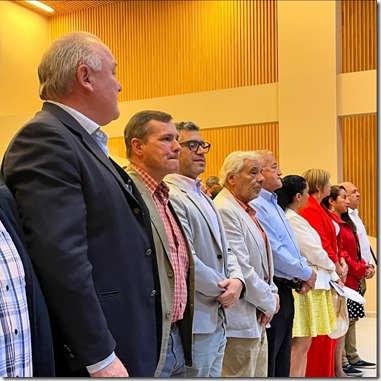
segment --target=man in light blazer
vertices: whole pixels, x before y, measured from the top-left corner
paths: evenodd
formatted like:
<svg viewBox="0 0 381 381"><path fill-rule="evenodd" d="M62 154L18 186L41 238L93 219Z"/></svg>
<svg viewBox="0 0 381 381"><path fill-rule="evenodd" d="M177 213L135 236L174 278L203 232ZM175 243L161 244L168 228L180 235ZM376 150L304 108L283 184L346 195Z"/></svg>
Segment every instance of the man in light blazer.
<svg viewBox="0 0 381 381"><path fill-rule="evenodd" d="M133 180L146 204L149 208L161 288L162 314L163 321L161 351L158 366L154 376L167 377L185 377L185 364L192 365L191 345L194 298L194 263L186 237L180 222L169 200L167 185L162 181L165 175L178 171L179 165L179 152L181 148L177 140L178 133L170 115L161 111L145 110L134 114L127 124L124 133L127 155L130 162L126 170Z"/></svg>
<svg viewBox="0 0 381 381"><path fill-rule="evenodd" d="M220 217L212 201L201 190L201 182L198 176L205 171L205 154L209 152L210 144L203 141L199 126L191 122L181 122L175 124L179 135L179 143L183 147L180 153L180 168L178 174L167 175L164 179L170 188L170 199L183 225L191 247L195 262L196 285L195 302L195 316L193 328L193 366L186 369L186 377L220 377L226 341L226 326L224 309L232 307L243 294L243 276L235 256L231 253Z"/></svg>
<svg viewBox="0 0 381 381"><path fill-rule="evenodd" d="M106 377L153 377L157 365L159 341L157 325L161 326L161 314L156 314L158 296L153 292L161 287L157 281L155 253L151 244L151 228L146 207L130 178L119 166L107 157L106 138L100 127L119 117L117 97L121 87L115 76L116 62L110 50L98 37L86 32L73 32L60 37L52 43L39 65L40 97L45 101L41 111L20 129L8 147L2 165L5 181L16 199L26 239L27 247L45 298L51 321L55 349L56 377L81 376Z"/></svg>
<svg viewBox="0 0 381 381"><path fill-rule="evenodd" d="M223 376L230 377L267 377L267 345L266 328L271 322L273 315L279 310L279 298L277 294L277 288L273 281L273 266L271 249L265 233L255 216L255 211L247 204L257 197L260 191L263 178L257 155L252 151L235 151L226 157L221 169L220 180L223 188L216 197L214 201L220 213L232 251L237 258L245 279L246 293L244 300L238 301L237 305L227 311L227 343L223 365Z"/></svg>

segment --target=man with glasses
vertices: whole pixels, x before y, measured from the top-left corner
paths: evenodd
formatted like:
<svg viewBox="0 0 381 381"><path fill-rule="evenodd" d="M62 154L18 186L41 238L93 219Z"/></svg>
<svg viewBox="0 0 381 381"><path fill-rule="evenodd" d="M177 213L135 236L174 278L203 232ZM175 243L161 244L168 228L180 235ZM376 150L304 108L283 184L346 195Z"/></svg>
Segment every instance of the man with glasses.
<svg viewBox="0 0 381 381"><path fill-rule="evenodd" d="M179 135L179 143L182 148L179 157L179 173L166 176L164 180L170 186L170 199L183 225L194 256L195 266L195 312L193 330L192 352L193 366L186 368L186 377L220 377L226 341L225 316L225 309L233 306L243 294L243 276L236 258L231 252L227 242L222 222L217 210L210 198L201 191L201 182L198 176L205 171L205 155L209 152L210 144L202 140L199 127L191 122L181 122L175 124Z"/></svg>

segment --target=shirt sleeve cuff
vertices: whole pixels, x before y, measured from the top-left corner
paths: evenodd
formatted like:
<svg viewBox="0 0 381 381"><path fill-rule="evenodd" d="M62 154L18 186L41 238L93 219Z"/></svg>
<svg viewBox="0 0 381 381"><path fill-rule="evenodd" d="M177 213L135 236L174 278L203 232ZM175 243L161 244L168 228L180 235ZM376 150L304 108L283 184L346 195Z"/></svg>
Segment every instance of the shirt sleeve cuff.
<svg viewBox="0 0 381 381"><path fill-rule="evenodd" d="M89 373L90 374L98 371L104 368L110 364L115 358L116 357L115 352L112 352L107 358L98 362L97 363L92 365L86 366L86 368Z"/></svg>

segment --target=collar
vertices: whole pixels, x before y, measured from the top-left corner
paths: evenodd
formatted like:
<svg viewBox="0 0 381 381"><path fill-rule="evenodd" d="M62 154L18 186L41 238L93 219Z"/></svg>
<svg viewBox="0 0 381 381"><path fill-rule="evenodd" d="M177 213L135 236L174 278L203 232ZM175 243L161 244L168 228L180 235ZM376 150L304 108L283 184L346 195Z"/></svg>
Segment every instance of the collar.
<svg viewBox="0 0 381 381"><path fill-rule="evenodd" d="M64 110L68 113L79 122L82 127L91 135L92 135L100 131L100 126L96 123L78 111L68 106L58 102L49 100L50 101L46 101L46 102L54 104L58 106ZM106 134L102 131L101 131L104 136L106 136Z"/></svg>

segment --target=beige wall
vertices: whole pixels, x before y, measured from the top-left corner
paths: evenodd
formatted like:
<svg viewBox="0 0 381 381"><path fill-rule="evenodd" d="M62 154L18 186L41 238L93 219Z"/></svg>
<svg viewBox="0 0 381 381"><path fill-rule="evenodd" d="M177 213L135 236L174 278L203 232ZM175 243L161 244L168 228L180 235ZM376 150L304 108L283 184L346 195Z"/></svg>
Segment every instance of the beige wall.
<svg viewBox="0 0 381 381"><path fill-rule="evenodd" d="M337 43L337 5L335 1L278 1L279 55L279 82L273 84L205 92L127 102L120 103L121 117L103 128L110 137L122 136L125 124L135 111L150 108L171 112L175 120L193 120L204 128L279 121L280 135L280 162L284 174L299 173L309 167L316 166L325 168L331 172L333 183L340 181L340 139L336 116L377 112L376 70L360 73L338 74L337 66L340 55ZM42 55L49 43L49 20L9 1L0 1L0 127L0 159L13 134L42 106L38 95L37 66ZM366 310L376 310L376 280L370 280L367 296ZM326 28L321 28L322 19Z"/></svg>

